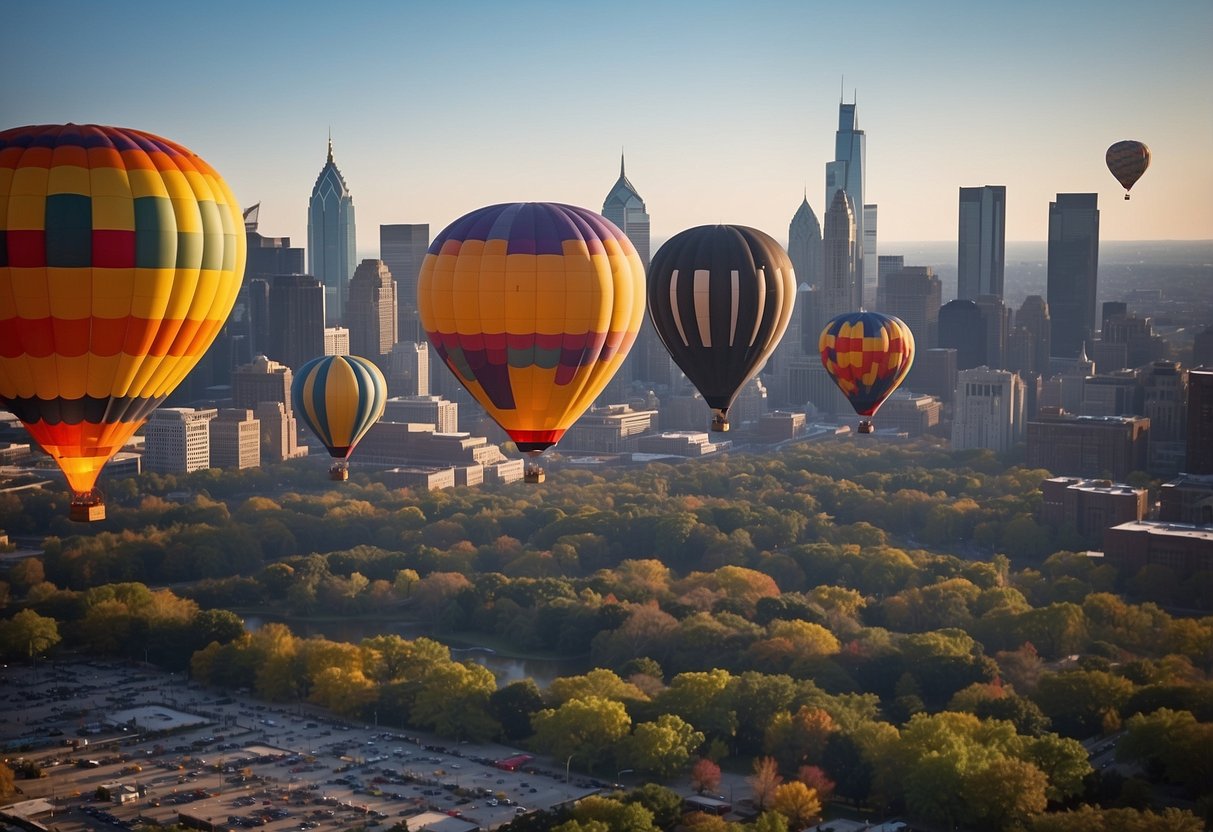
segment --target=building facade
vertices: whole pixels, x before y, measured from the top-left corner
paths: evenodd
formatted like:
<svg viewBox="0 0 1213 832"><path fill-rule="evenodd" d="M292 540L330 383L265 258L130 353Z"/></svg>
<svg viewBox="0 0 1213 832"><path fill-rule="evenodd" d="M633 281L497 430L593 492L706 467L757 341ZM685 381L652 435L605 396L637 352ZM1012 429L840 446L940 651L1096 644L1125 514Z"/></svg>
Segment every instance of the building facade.
<svg viewBox="0 0 1213 832"><path fill-rule="evenodd" d="M238 408L255 409L260 402L268 401L282 403L289 411L291 407L291 386L293 378L292 370L287 366L260 354L250 364L239 367L233 374L232 398L234 407Z"/></svg>
<svg viewBox="0 0 1213 832"><path fill-rule="evenodd" d="M316 180L309 203L308 214L308 271L320 281L323 287L325 321L331 325L338 325L344 320L349 280L354 270L356 259L355 212L351 193L334 161L332 142L330 137L326 162Z"/></svg>
<svg viewBox="0 0 1213 832"><path fill-rule="evenodd" d="M317 279L309 275L279 275L274 277L270 287L270 329L266 354L269 358L296 369L307 361L324 354L325 342L325 289Z"/></svg>
<svg viewBox="0 0 1213 832"><path fill-rule="evenodd" d="M427 341L418 342L408 341L394 343L389 358L389 367L386 377L390 396L430 396L430 354L429 345Z"/></svg>
<svg viewBox="0 0 1213 832"><path fill-rule="evenodd" d="M380 224L380 256L396 283L398 309L396 341L425 341L424 334L420 330L417 298L419 273L430 243L430 224Z"/></svg>
<svg viewBox="0 0 1213 832"><path fill-rule="evenodd" d="M218 411L218 415L210 423L210 467L229 469L245 469L259 466L261 459L261 430L259 420L254 417L252 410L244 408L225 408Z"/></svg>
<svg viewBox="0 0 1213 832"><path fill-rule="evenodd" d="M325 327L323 331L323 355L330 356L344 356L350 354L350 332L347 327L339 326Z"/></svg>
<svg viewBox="0 0 1213 832"><path fill-rule="evenodd" d="M1141 521L1149 511L1149 493L1147 489L1118 484L1105 480L1092 480L1070 477L1054 477L1041 482L1041 522L1057 529L1066 525L1072 526L1089 546L1096 548L1102 544L1104 531L1113 526L1128 522Z"/></svg>
<svg viewBox="0 0 1213 832"><path fill-rule="evenodd" d="M1007 451L1022 438L1024 421L1024 401L1022 383L1017 374L985 367L978 367L959 371L951 438L953 450L986 449L1002 452Z"/></svg>
<svg viewBox="0 0 1213 832"><path fill-rule="evenodd" d="M350 333L350 353L372 360L382 369L386 368L398 330L397 284L383 260L363 259L350 280L346 325Z"/></svg>
<svg viewBox="0 0 1213 832"><path fill-rule="evenodd" d="M383 420L393 422L432 424L436 433L458 433L458 405L437 396L425 396L417 395L388 398L385 404Z"/></svg>
<svg viewBox="0 0 1213 832"><path fill-rule="evenodd" d="M930 266L903 266L899 269L886 272L881 276L876 307L881 312L898 317L909 327L914 336L916 344L924 349L938 342L939 313L941 306L942 284Z"/></svg>
<svg viewBox="0 0 1213 832"><path fill-rule="evenodd" d="M957 299L949 302L940 308L938 315L938 347L956 350L957 370L964 370L982 366L988 366L986 351L988 342L985 319L980 308L974 301Z"/></svg>
<svg viewBox="0 0 1213 832"><path fill-rule="evenodd" d="M209 424L217 415L217 409L196 410L189 408L160 408L152 412L146 424L143 466L145 470L158 473L182 474L210 468L210 439Z"/></svg>
<svg viewBox="0 0 1213 832"><path fill-rule="evenodd" d="M959 299L975 300L982 295L992 295L1002 298L1005 266L1005 231L1006 187L988 185L980 187L960 187L959 192L958 278L957 295Z"/></svg>
<svg viewBox="0 0 1213 832"><path fill-rule="evenodd" d="M1027 423L1027 466L1048 469L1056 475L1098 478L1126 481L1131 473L1145 470L1150 424L1148 418L1132 416L1108 417L1074 416L1054 412L1044 413Z"/></svg>
<svg viewBox="0 0 1213 832"><path fill-rule="evenodd" d="M1049 209L1047 284L1047 298L1051 321L1051 355L1062 358L1076 358L1093 340L1096 327L1096 300L1099 242L1099 213L1096 193L1059 193Z"/></svg>
<svg viewBox="0 0 1213 832"><path fill-rule="evenodd" d="M1213 367L1199 367L1188 372L1186 461L1184 468L1185 473L1202 475L1213 474Z"/></svg>
<svg viewBox="0 0 1213 832"><path fill-rule="evenodd" d="M822 247L823 253L823 267L820 297L821 317L824 324L837 315L858 310L856 302L859 291L856 284L859 279L858 260L860 248L854 206L846 191L839 189L834 192L826 213Z"/></svg>

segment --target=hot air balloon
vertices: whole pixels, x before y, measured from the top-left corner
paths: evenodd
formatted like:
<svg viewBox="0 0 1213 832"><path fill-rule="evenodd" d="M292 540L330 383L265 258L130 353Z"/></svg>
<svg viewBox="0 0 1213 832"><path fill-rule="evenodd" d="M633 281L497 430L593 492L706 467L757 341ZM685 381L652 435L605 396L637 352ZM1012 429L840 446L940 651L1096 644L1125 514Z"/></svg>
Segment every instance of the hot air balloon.
<svg viewBox="0 0 1213 832"><path fill-rule="evenodd" d="M836 384L846 396L857 414L861 416L858 433L873 433L872 417L891 393L899 386L912 365L915 346L913 334L907 325L896 317L874 312L852 312L836 316L824 328L818 341L822 363Z"/></svg>
<svg viewBox="0 0 1213 832"><path fill-rule="evenodd" d="M797 291L792 264L785 250L769 235L756 229L735 225L709 225L686 229L668 240L651 259L648 292L650 315L655 329L671 356L713 410L712 430L728 431L727 411L742 386L761 369L781 339L790 321Z"/></svg>
<svg viewBox="0 0 1213 832"><path fill-rule="evenodd" d="M1132 140L1123 140L1115 143L1109 147L1106 153L1106 163L1109 170L1125 189L1125 201L1130 199L1129 192L1137 180L1144 174L1150 163L1150 151L1143 142Z"/></svg>
<svg viewBox="0 0 1213 832"><path fill-rule="evenodd" d="M348 459L358 442L383 414L387 396L386 380L377 366L367 359L356 356L322 356L306 362L293 377L291 394L295 411L337 461L330 469L330 478L339 482L348 479Z"/></svg>
<svg viewBox="0 0 1213 832"><path fill-rule="evenodd" d="M644 314L644 268L631 242L614 224L588 209L555 203L507 203L480 208L456 220L433 240L419 273L418 302L421 323L431 344L450 370L522 450L534 458L556 442L608 384L633 344ZM533 464L526 475L529 482L543 481L542 471Z"/></svg>
<svg viewBox="0 0 1213 832"><path fill-rule="evenodd" d="M231 310L243 276L246 244L238 205L223 179L197 155L178 144L142 131L103 126L66 124L21 127L0 132L0 405L12 411L63 471L74 494L70 517L84 521L104 518L104 505L94 488L100 470L201 358Z"/></svg>

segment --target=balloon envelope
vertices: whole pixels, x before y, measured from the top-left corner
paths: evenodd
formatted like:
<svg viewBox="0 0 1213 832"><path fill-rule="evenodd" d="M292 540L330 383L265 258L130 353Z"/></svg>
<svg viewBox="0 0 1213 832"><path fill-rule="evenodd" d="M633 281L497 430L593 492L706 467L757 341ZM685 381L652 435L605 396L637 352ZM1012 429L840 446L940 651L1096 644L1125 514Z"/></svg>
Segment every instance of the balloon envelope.
<svg viewBox="0 0 1213 832"><path fill-rule="evenodd" d="M790 321L796 294L796 282L790 258L774 238L756 229L735 225L707 225L684 230L668 240L653 257L649 271L648 300L652 324L675 362L718 415L718 426L728 425L724 415L743 385L761 369L781 339Z"/></svg>
<svg viewBox="0 0 1213 832"><path fill-rule="evenodd" d="M866 417L873 416L888 396L899 386L912 365L915 346L912 331L899 318L874 312L852 312L836 316L824 328L818 341L822 363L836 384L848 399L857 414ZM870 420L862 424L870 426Z"/></svg>
<svg viewBox="0 0 1213 832"><path fill-rule="evenodd" d="M637 335L644 311L644 268L631 242L614 224L590 210L557 203L510 203L483 207L456 220L432 241L419 275L418 301L421 323L431 344L451 371L524 452L539 452L554 444L602 391L623 361Z"/></svg>
<svg viewBox="0 0 1213 832"><path fill-rule="evenodd" d="M33 437L58 463L78 496L93 489L100 469L194 366L213 341L235 301L244 270L246 241L239 207L223 179L197 155L178 144L142 131L103 126L66 124L20 127L0 132L0 404L19 417Z"/></svg>
<svg viewBox="0 0 1213 832"><path fill-rule="evenodd" d="M383 414L387 396L386 380L379 368L367 359L356 356L324 356L313 359L302 366L292 380L292 399L296 413L336 459L348 459L357 443Z"/></svg>
<svg viewBox="0 0 1213 832"><path fill-rule="evenodd" d="M1148 168L1150 161L1150 151L1144 143L1133 140L1123 140L1115 143L1109 147L1106 153L1106 163L1109 170L1125 189L1127 193Z"/></svg>

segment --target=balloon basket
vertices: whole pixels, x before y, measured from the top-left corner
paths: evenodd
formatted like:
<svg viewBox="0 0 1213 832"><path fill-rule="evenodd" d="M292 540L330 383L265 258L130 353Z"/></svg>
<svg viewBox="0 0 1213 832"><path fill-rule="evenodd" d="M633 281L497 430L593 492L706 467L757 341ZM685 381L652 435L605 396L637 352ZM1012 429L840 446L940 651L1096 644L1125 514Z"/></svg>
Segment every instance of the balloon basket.
<svg viewBox="0 0 1213 832"><path fill-rule="evenodd" d="M1124 199L1125 201L1129 201L1130 200L1130 196L1129 194L1125 194Z"/></svg>
<svg viewBox="0 0 1213 832"><path fill-rule="evenodd" d="M527 465L524 474L524 482L532 484L541 484L545 482L546 478L545 470L541 467L537 465Z"/></svg>
<svg viewBox="0 0 1213 832"><path fill-rule="evenodd" d="M340 464L332 466L329 470L329 476L331 481L342 482L349 480L349 472L347 467Z"/></svg>
<svg viewBox="0 0 1213 832"><path fill-rule="evenodd" d="M89 523L104 520L106 516L105 505L100 495L90 492L89 494L76 496L72 501L69 508L69 519L74 522Z"/></svg>
<svg viewBox="0 0 1213 832"><path fill-rule="evenodd" d="M859 423L857 432L860 434L872 434L874 431L874 427L872 422L868 420L864 420Z"/></svg>
<svg viewBox="0 0 1213 832"><path fill-rule="evenodd" d="M722 414L715 414L711 424L711 430L714 432L728 432L730 429L730 424L726 416Z"/></svg>

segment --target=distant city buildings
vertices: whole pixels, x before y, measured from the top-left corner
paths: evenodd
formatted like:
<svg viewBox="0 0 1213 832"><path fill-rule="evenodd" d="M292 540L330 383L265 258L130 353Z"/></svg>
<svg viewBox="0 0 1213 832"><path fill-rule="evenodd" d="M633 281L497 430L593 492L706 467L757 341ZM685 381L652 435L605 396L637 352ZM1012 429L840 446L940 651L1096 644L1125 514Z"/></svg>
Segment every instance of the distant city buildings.
<svg viewBox="0 0 1213 832"><path fill-rule="evenodd" d="M885 270L885 257L880 257L881 272L875 308L884 313L898 317L909 327L914 336L917 348L926 349L937 342L939 315L941 306L942 284L930 266L902 266L894 269Z"/></svg>
<svg viewBox="0 0 1213 832"><path fill-rule="evenodd" d="M218 415L209 423L210 437L210 468L245 469L259 466L261 462L261 430L259 420L254 417L252 410L241 408L227 408L218 410Z"/></svg>
<svg viewBox="0 0 1213 832"><path fill-rule="evenodd" d="M1149 490L1106 480L1092 480L1074 477L1054 477L1041 482L1041 522L1055 528L1070 526L1094 549L1101 546L1106 529L1125 523L1139 521L1146 517L1149 509Z"/></svg>
<svg viewBox="0 0 1213 832"><path fill-rule="evenodd" d="M420 331L417 298L419 273L430 243L430 224L380 224L380 256L396 283L398 311L396 341L425 341L424 333Z"/></svg>
<svg viewBox="0 0 1213 832"><path fill-rule="evenodd" d="M1213 475L1213 367L1201 367L1190 371L1188 375L1187 418L1187 453L1184 471L1189 474L1200 475Z"/></svg>
<svg viewBox="0 0 1213 832"><path fill-rule="evenodd" d="M323 284L323 301L325 322L330 325L338 325L344 320L349 280L354 270L356 257L355 215L352 196L334 160L332 142L330 137L326 162L315 183L308 206L308 271Z"/></svg>
<svg viewBox="0 0 1213 832"><path fill-rule="evenodd" d="M938 338L937 343L939 347L956 350L957 370L965 370L987 365L987 336L985 320L981 310L973 300L957 299L949 302L938 310Z"/></svg>
<svg viewBox="0 0 1213 832"><path fill-rule="evenodd" d="M388 398L385 404L383 421L428 424L432 424L437 433L458 433L458 405L437 396L414 395Z"/></svg>
<svg viewBox="0 0 1213 832"><path fill-rule="evenodd" d="M1099 241L1099 213L1096 193L1059 193L1049 209L1047 284L1047 298L1051 321L1051 355L1062 358L1075 358L1094 342Z"/></svg>
<svg viewBox="0 0 1213 832"><path fill-rule="evenodd" d="M430 363L431 355L428 342L424 340L420 342L408 341L395 343L391 351L388 370L385 374L388 384L389 396L429 396L431 375ZM441 372L448 373L445 367L440 367Z"/></svg>
<svg viewBox="0 0 1213 832"><path fill-rule="evenodd" d="M324 327L323 355L331 356L350 355L350 332L347 327Z"/></svg>
<svg viewBox="0 0 1213 832"><path fill-rule="evenodd" d="M982 295L991 295L1002 298L1004 291L1006 187L989 185L981 187L961 187L959 191L958 277L957 298L964 300L975 300Z"/></svg>
<svg viewBox="0 0 1213 832"><path fill-rule="evenodd" d="M837 315L858 310L857 298L858 290L860 248L854 206L850 197L844 190L838 189L834 193L826 213L822 245L823 259L820 306L823 325Z"/></svg>
<svg viewBox="0 0 1213 832"><path fill-rule="evenodd" d="M822 268L822 230L816 215L808 202L807 192L789 224L789 236L788 253L794 269L798 283L812 286L820 284Z"/></svg>

